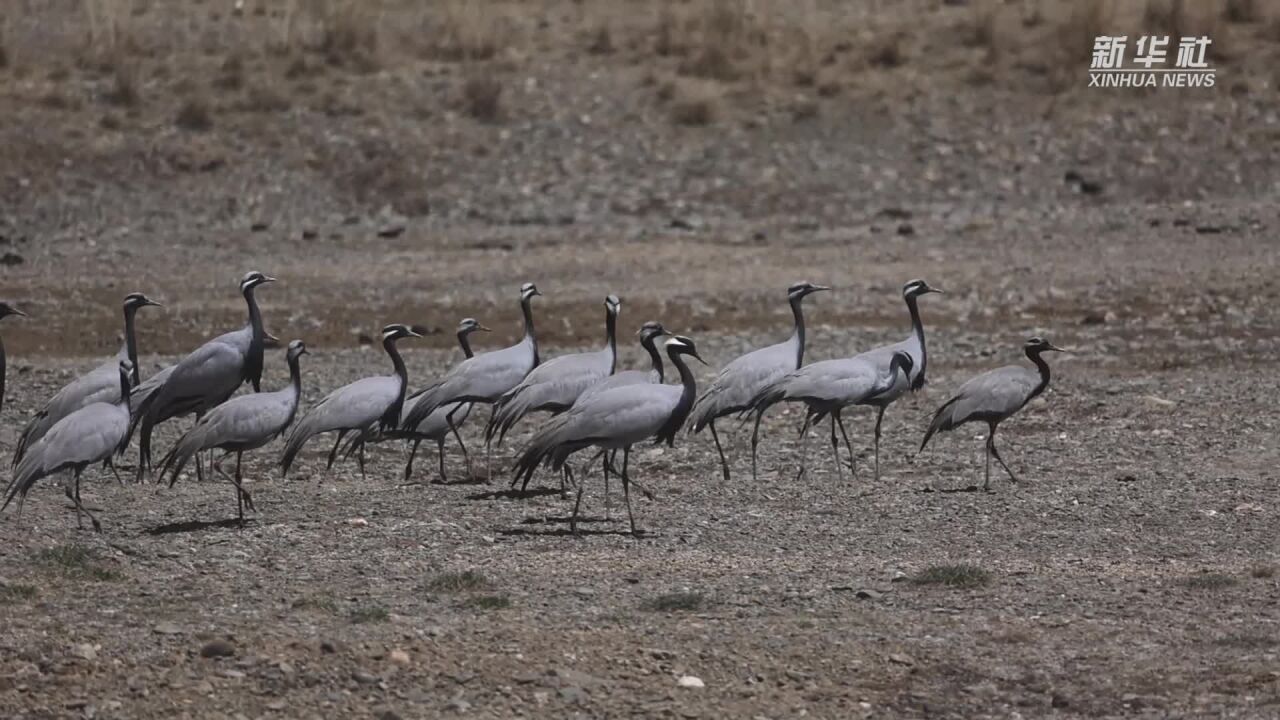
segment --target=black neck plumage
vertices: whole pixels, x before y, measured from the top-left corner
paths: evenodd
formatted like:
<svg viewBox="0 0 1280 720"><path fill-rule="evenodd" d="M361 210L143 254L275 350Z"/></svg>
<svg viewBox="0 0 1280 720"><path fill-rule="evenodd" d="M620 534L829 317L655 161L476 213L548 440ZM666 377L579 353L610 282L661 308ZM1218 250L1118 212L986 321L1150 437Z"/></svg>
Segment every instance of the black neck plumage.
<svg viewBox="0 0 1280 720"><path fill-rule="evenodd" d="M691 410L696 396L696 380L682 353L676 352L677 347L669 347L668 354L672 363L677 369L681 378L682 390L679 400L668 419L655 436L655 444L660 444L665 441L669 446L673 446L675 436L683 425Z"/></svg>
<svg viewBox="0 0 1280 720"><path fill-rule="evenodd" d="M609 374L611 375L616 371L617 357L616 328L617 318L614 312L606 310L606 333L607 345L610 352L611 360L611 364Z"/></svg>
<svg viewBox="0 0 1280 720"><path fill-rule="evenodd" d="M125 352L127 359L133 364L132 381L136 386L140 381L140 373L137 354L137 347L135 331L135 317L138 306L130 304L125 306L124 310L125 330Z"/></svg>
<svg viewBox="0 0 1280 720"><path fill-rule="evenodd" d="M253 286L244 289L244 295L248 308L251 336L249 348L245 363L244 374L244 379L252 384L255 392L260 392L260 388L264 362L265 334L261 313L257 303Z"/></svg>
<svg viewBox="0 0 1280 720"><path fill-rule="evenodd" d="M532 296L522 298L521 305L524 322L524 338L531 343L533 351L533 366L536 367L540 361L531 305Z"/></svg>
<svg viewBox="0 0 1280 720"><path fill-rule="evenodd" d="M1040 381L1032 391L1026 401L1029 402L1043 392L1049 384L1051 377L1050 369L1047 363L1041 356L1041 349L1030 348L1026 350L1027 357L1035 364L1040 376Z"/></svg>
<svg viewBox="0 0 1280 720"><path fill-rule="evenodd" d="M664 366L661 355L655 345L657 335L645 337L641 342L642 346L650 356L652 365L658 376L658 383L661 384L665 381L664 372Z"/></svg>
<svg viewBox="0 0 1280 720"><path fill-rule="evenodd" d="M927 357L925 334L917 303L917 296L909 295L905 298L909 311L912 324L912 330L920 346L920 357L916 377L911 383L912 390L917 391L923 387L926 381Z"/></svg>
<svg viewBox="0 0 1280 720"><path fill-rule="evenodd" d="M474 355L469 342L469 330L462 330L457 333L457 339L465 357L469 359Z"/></svg>
<svg viewBox="0 0 1280 720"><path fill-rule="evenodd" d="M400 423L400 419L407 388L407 369L397 347L397 339L392 336L383 340L384 350L392 361L395 374L399 380L399 386L396 398L380 419L380 427L384 432L396 429Z"/></svg>
<svg viewBox="0 0 1280 720"><path fill-rule="evenodd" d="M805 349L805 322L802 308L803 296L798 294L790 299L791 308L793 312L794 324L794 329L793 334L797 342L797 348L796 369L798 369L803 365L803 361Z"/></svg>

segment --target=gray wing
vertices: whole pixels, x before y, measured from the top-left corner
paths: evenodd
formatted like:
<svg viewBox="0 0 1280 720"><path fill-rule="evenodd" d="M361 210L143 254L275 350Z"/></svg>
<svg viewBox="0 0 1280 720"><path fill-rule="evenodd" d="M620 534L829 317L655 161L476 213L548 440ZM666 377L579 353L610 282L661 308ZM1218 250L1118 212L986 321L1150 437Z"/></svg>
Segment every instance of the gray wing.
<svg viewBox="0 0 1280 720"><path fill-rule="evenodd" d="M533 355L529 344L524 342L510 347L474 356L461 362L436 384L426 389L418 396L406 418L415 421L422 418L441 405L464 399L493 402L517 385L533 368Z"/></svg>
<svg viewBox="0 0 1280 720"><path fill-rule="evenodd" d="M53 425L41 439L29 447L6 491L5 506L17 495L24 496L36 481L64 467L96 463L109 458L120 444L128 430L129 414L123 405L96 403L74 412Z"/></svg>
<svg viewBox="0 0 1280 720"><path fill-rule="evenodd" d="M40 439L60 420L80 409L97 402L115 404L120 398L119 361L111 360L77 378L59 390L28 423L22 432L15 455L15 460L20 460L28 447Z"/></svg>
<svg viewBox="0 0 1280 720"><path fill-rule="evenodd" d="M438 407L412 429L414 433L430 439L437 439L445 437L449 433L448 414L454 411L453 420L455 426L461 428L472 410L472 403L455 403ZM402 411L402 425L405 415Z"/></svg>
<svg viewBox="0 0 1280 720"><path fill-rule="evenodd" d="M613 363L608 350L562 356L537 367L512 389L500 398L492 421L486 431L486 438L491 438L495 433L499 433L499 441L514 424L526 414L543 409L562 410L574 404L580 394L589 387L609 375Z"/></svg>
<svg viewBox="0 0 1280 720"><path fill-rule="evenodd" d="M131 391L130 396L131 405L135 412L140 407L164 384L177 367L177 364L167 366L158 372L145 379Z"/></svg>
<svg viewBox="0 0 1280 720"><path fill-rule="evenodd" d="M905 340L889 345L878 347L855 356L852 359L868 362L875 366L886 377L894 354L902 350L910 355L913 361L913 366L909 375L898 374L892 387L874 397L875 403L890 403L907 393L924 368L923 352L918 339L913 334Z"/></svg>
<svg viewBox="0 0 1280 720"><path fill-rule="evenodd" d="M682 393L681 386L649 384L636 384L612 389L598 394L591 402L576 405L567 412L563 428L558 431L563 442L580 442L587 441L619 446L638 443L655 435L662 427L675 409Z"/></svg>
<svg viewBox="0 0 1280 720"><path fill-rule="evenodd" d="M875 365L862 358L848 358L813 363L783 377L777 384L783 392L781 400L804 400L823 405L843 407L858 403L881 388L888 380L887 367L883 375Z"/></svg>
<svg viewBox="0 0 1280 720"><path fill-rule="evenodd" d="M288 438L281 463L287 471L297 453L309 438L317 434L338 430L362 429L375 424L395 401L401 390L401 379L395 375L363 378L333 391L298 420Z"/></svg>
<svg viewBox="0 0 1280 720"><path fill-rule="evenodd" d="M1030 398L1040 379L1038 372L1021 366L1011 365L992 370L972 378L960 387L951 406L950 422L954 426L974 418L994 416L1003 417L1018 411Z"/></svg>
<svg viewBox="0 0 1280 720"><path fill-rule="evenodd" d="M210 411L191 429L179 444L192 446L193 452L230 445L255 447L265 444L285 430L296 410L297 400L291 387L281 391L249 394L235 397Z"/></svg>
<svg viewBox="0 0 1280 720"><path fill-rule="evenodd" d="M611 389L631 385L656 383L658 378L656 371L627 370L613 374L593 384L580 394L575 402L586 402L596 395Z"/></svg>
<svg viewBox="0 0 1280 720"><path fill-rule="evenodd" d="M241 333L229 333L204 344L180 361L154 396L152 406L156 408L157 417L164 417L164 408L159 405L201 398L202 407L209 408L230 396L243 381L243 370L249 344L235 342Z"/></svg>
<svg viewBox="0 0 1280 720"><path fill-rule="evenodd" d="M788 373L796 370L797 349L793 341L789 340L744 355L731 362L721 371L705 393L699 397L692 410L688 422L692 432L698 432L711 421L724 415L747 409L758 393Z"/></svg>

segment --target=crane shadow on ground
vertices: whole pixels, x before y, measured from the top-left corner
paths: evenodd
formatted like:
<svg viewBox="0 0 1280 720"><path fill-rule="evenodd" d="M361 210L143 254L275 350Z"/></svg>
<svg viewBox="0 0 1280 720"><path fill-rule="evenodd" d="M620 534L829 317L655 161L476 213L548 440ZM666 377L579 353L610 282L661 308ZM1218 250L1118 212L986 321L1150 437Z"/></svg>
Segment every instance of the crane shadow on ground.
<svg viewBox="0 0 1280 720"><path fill-rule="evenodd" d="M575 535L570 526L572 520L571 516L541 516L537 517L527 517L520 521L525 527L510 528L499 532L505 536L556 537L567 536L571 537ZM595 516L580 516L577 521L578 527L576 536L632 536L631 530L625 525L625 518L607 518ZM620 527L590 529L581 526L591 524L620 524ZM646 534L642 529L637 534L641 536Z"/></svg>
<svg viewBox="0 0 1280 720"><path fill-rule="evenodd" d="M554 488L547 488L539 487L526 490L512 489L506 489L467 495L465 499L474 500L511 499L515 500L528 499L552 495L561 495L561 490Z"/></svg>
<svg viewBox="0 0 1280 720"><path fill-rule="evenodd" d="M164 524L152 528L145 531L149 535L161 535L199 532L205 530L218 528L241 529L241 522L236 518L228 518L223 520L207 521L195 520ZM246 517L243 527L248 527L257 521Z"/></svg>

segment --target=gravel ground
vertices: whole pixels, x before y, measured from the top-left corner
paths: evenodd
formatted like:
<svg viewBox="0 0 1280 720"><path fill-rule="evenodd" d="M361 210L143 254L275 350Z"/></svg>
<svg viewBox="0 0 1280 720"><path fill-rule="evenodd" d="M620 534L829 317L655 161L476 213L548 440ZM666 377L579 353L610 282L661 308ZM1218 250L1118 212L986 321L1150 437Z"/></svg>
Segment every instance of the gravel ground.
<svg viewBox="0 0 1280 720"><path fill-rule="evenodd" d="M537 420L527 420L496 454L494 479L470 478L450 442L450 484L402 484L403 446L374 448L366 479L349 463L324 471L325 441L313 441L287 482L277 478L278 443L245 459L257 510L241 530L227 484L125 485L91 472L83 489L105 532L79 531L55 481L38 484L22 512L0 514L0 715L17 718L536 717L1280 717L1280 553L1275 486L1280 190L1275 42L1262 22L1232 24L1231 59L1214 91L1110 93L1050 89L1037 42L992 51L971 46L973 7L928 2L840 18L821 77L802 86L779 57L775 75L723 79L710 126L674 124L666 88L685 84L684 56L653 55L649 36L615 24L611 53L584 51L582 5L548 2L545 18L519 4L512 48L476 65L416 56L358 71L303 47L286 56L244 45L243 86L227 85L227 50L199 33L235 39L263 11L176 23L154 20L171 5L140 3L133 17L141 99L121 105L119 67L56 54L87 32L75 3L48 4L7 25L0 91L13 120L0 125L0 273L7 296L33 316L3 321L8 368L0 453L10 453L23 421L63 384L116 350L120 298L138 289L166 304L139 314L144 376L244 319L235 283L250 268L282 279L259 292L269 331L308 342L303 403L388 365L372 338L385 322L423 324L432 334L403 345L414 387L457 361L451 330L464 315L496 328L476 349L496 348L518 337L517 287L531 279L546 293L534 303L545 357L600 344L603 295L620 294L627 366L643 366L629 333L650 318L694 339L714 370L744 351L786 337L790 320L782 289L799 278L835 287L808 302L811 361L839 357L906 336L901 284L918 276L947 291L920 303L930 342L929 384L888 411L879 481L870 476L871 412L850 416L859 474L836 477L822 427L808 438L809 472L797 479L796 412L768 416L758 479L750 479L746 430L726 425L735 477L723 483L710 437L681 435L674 448L638 450L631 471L656 497L633 499L642 536L630 537L617 486L607 506L598 474L590 475L582 533L568 534L570 503L547 476L524 498L507 492L507 467ZM1076 352L1052 356L1053 386L1000 431L1004 455L1024 482L994 474L992 492L981 492L982 428L965 427L916 452L931 411L972 373L1022 359L1020 343L1037 333ZM502 83L502 113L479 121L456 107L459 85L479 72ZM865 61L864 43L895 19L927 31L902 34L896 63ZM209 92L210 128L174 128L175 110ZM271 350L264 387L286 382L282 350ZM263 86L285 96L270 109L245 105ZM424 446L415 480L432 480L436 456ZM160 428L160 453L188 420ZM463 430L477 450L483 410ZM1053 40L1053 19L1026 32Z"/></svg>

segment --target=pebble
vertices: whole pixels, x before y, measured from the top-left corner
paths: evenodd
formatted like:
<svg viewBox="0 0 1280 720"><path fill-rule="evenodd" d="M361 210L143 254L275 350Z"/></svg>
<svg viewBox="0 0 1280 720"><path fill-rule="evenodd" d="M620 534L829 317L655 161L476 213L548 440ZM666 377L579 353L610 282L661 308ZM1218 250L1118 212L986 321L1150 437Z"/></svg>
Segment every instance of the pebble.
<svg viewBox="0 0 1280 720"><path fill-rule="evenodd" d="M698 689L705 688L705 684L703 680L698 677L689 675L683 675L677 681L677 685L682 688L693 689Z"/></svg>
<svg viewBox="0 0 1280 720"><path fill-rule="evenodd" d="M893 663L907 666L911 666L915 664L914 660L911 656L901 653L894 653L889 655L889 660Z"/></svg>
<svg viewBox="0 0 1280 720"><path fill-rule="evenodd" d="M71 650L71 655L78 658L88 661L92 661L96 659L97 655L97 650L92 644L84 643L73 646Z"/></svg>
<svg viewBox="0 0 1280 720"><path fill-rule="evenodd" d="M172 622L167 621L159 623L153 627L153 631L157 634L166 635L177 635L182 634L185 632L183 628Z"/></svg>
<svg viewBox="0 0 1280 720"><path fill-rule="evenodd" d="M411 659L409 655L406 651L397 648L392 650L388 655L389 660L393 663L400 665L408 665L411 663Z"/></svg>
<svg viewBox="0 0 1280 720"><path fill-rule="evenodd" d="M378 678L372 674L362 670L357 670L352 673L352 678L357 682L363 684L375 684L378 682Z"/></svg>
<svg viewBox="0 0 1280 720"><path fill-rule="evenodd" d="M201 657L207 658L230 657L234 655L236 651L234 645L229 641L222 639L215 639L204 644L199 651Z"/></svg>

